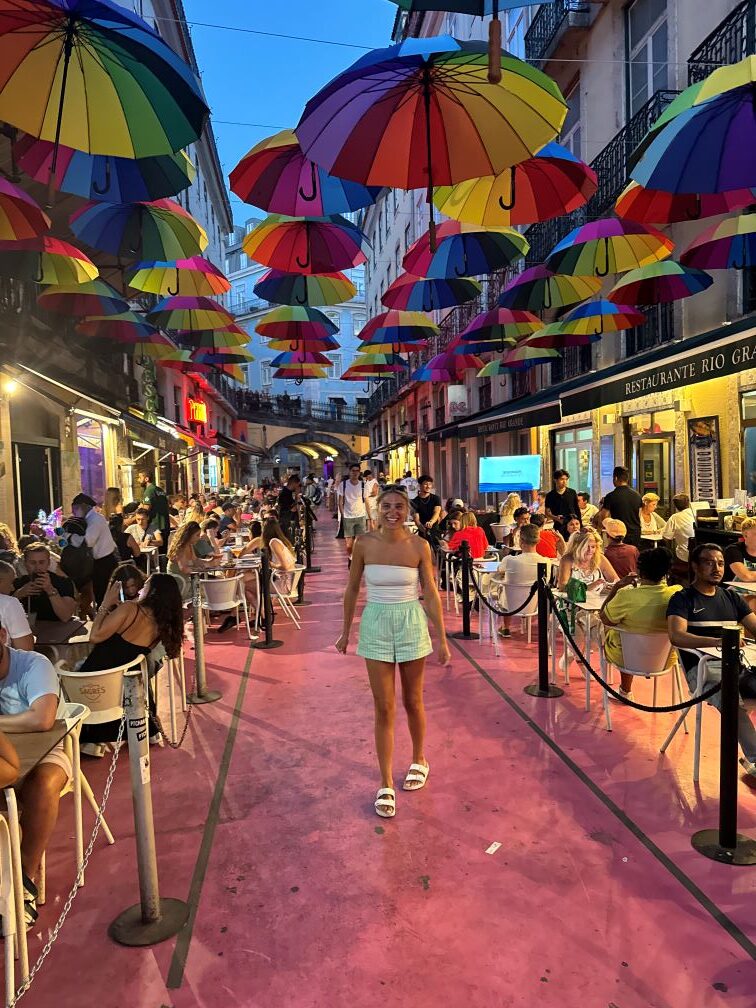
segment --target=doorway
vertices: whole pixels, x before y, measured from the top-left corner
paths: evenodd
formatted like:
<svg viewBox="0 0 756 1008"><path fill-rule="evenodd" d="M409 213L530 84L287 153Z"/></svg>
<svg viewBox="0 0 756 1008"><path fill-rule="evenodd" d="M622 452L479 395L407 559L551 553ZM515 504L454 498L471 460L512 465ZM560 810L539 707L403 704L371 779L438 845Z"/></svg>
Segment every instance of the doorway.
<svg viewBox="0 0 756 1008"><path fill-rule="evenodd" d="M641 496L647 492L656 493L660 498L658 509L661 515L670 515L672 507L671 501L675 491L674 464L674 411L664 410L656 413L637 414L627 419L626 435L629 449L627 455L632 461L631 482Z"/></svg>
<svg viewBox="0 0 756 1008"><path fill-rule="evenodd" d="M36 520L40 509L48 515L62 504L59 449L55 447L13 442L14 482L19 527L18 534L24 534L32 521Z"/></svg>

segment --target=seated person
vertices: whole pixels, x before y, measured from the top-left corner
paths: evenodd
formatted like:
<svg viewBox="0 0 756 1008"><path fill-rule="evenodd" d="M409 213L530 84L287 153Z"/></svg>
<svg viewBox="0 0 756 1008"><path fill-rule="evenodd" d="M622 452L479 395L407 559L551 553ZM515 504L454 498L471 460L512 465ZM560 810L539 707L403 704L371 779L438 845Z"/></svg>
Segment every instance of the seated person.
<svg viewBox="0 0 756 1008"><path fill-rule="evenodd" d="M545 515L540 512L531 512L530 523L541 530L536 550L540 555L548 559L557 559L564 551L564 539L552 528L545 528L546 520Z"/></svg>
<svg viewBox="0 0 756 1008"><path fill-rule="evenodd" d="M594 516L598 514L598 508L590 502L590 495L584 491L577 493L578 504L579 508L581 524L584 526L588 526L592 524Z"/></svg>
<svg viewBox="0 0 756 1008"><path fill-rule="evenodd" d="M20 763L17 751L12 744L9 738L4 732L0 731L0 789L4 789L13 785L18 778L20 770Z"/></svg>
<svg viewBox="0 0 756 1008"><path fill-rule="evenodd" d="M616 573L611 564L603 554L598 534L592 530L586 530L572 536L570 548L566 550L562 556L559 568L558 587L563 591L571 578L581 581L592 591L616 580Z"/></svg>
<svg viewBox="0 0 756 1008"><path fill-rule="evenodd" d="M119 596L121 601L137 601L147 580L144 574L135 564L127 562L119 565L112 574L109 585L117 584L120 588Z"/></svg>
<svg viewBox="0 0 756 1008"><path fill-rule="evenodd" d="M196 557L195 548L201 537L201 527L196 521L187 521L172 536L168 551L167 573L177 579L181 590L182 598L187 601L191 596L191 587L190 576L192 571L204 562Z"/></svg>
<svg viewBox="0 0 756 1008"><path fill-rule="evenodd" d="M752 610L756 610L756 518L748 517L741 522L740 531L742 540L727 546L724 553L725 565L724 582L737 581L747 583L753 583L753 588L733 588L745 598Z"/></svg>
<svg viewBox="0 0 756 1008"><path fill-rule="evenodd" d="M213 514L201 523L202 535L194 547L195 555L201 559L220 558L227 539L228 533L219 538L218 533L220 520Z"/></svg>
<svg viewBox="0 0 756 1008"><path fill-rule="evenodd" d="M128 529L124 529L124 518L123 513L116 513L109 518L109 526L117 551L120 561L127 562L139 556L141 551L139 544L132 533L138 527L133 525Z"/></svg>
<svg viewBox="0 0 756 1008"><path fill-rule="evenodd" d="M521 526L519 538L521 553L504 557L498 568L494 583L503 584L506 576L506 585L504 589L507 610L517 609L525 602L538 575L538 564L545 561L537 552L537 545L542 532L537 525L528 523ZM511 636L511 617L504 615L500 636L507 638Z"/></svg>
<svg viewBox="0 0 756 1008"><path fill-rule="evenodd" d="M439 523L439 533L442 538L450 538L453 533L461 528L460 518L465 509L455 506L449 509Z"/></svg>
<svg viewBox="0 0 756 1008"><path fill-rule="evenodd" d="M691 691L695 690L697 682L698 655L689 649L720 646L721 632L724 623L739 622L751 637L756 637L756 617L743 598L730 588L721 586L725 567L724 555L718 545L702 543L696 546L690 553L692 576L691 584L671 597L667 611L667 621L670 640L680 651L680 656ZM756 729L741 701L738 716L738 740L743 753L741 764L750 783L756 785ZM708 664L709 677L703 688L721 679L721 662L710 660ZM721 709L721 693L717 692L707 702L717 709Z"/></svg>
<svg viewBox="0 0 756 1008"><path fill-rule="evenodd" d="M29 612L35 613L39 620L66 622L72 618L76 609L76 603L74 586L70 579L50 571L50 551L44 543L31 543L24 552L24 562L29 573L24 577L15 579L13 594Z"/></svg>
<svg viewBox="0 0 756 1008"><path fill-rule="evenodd" d="M218 526L219 535L224 535L227 533L235 534L238 530L240 524L238 511L238 507L234 501L226 501L222 507L223 515L219 520L219 528Z"/></svg>
<svg viewBox="0 0 756 1008"><path fill-rule="evenodd" d="M151 512L149 507L139 506L136 512L136 520L135 524L129 527L129 531L135 542L140 546L158 546L162 544L162 535L158 527L158 523L157 519L151 519Z"/></svg>
<svg viewBox="0 0 756 1008"><path fill-rule="evenodd" d="M460 518L460 529L454 533L447 542L441 542L441 548L450 552L456 552L460 550L463 541L467 541L469 545L470 555L473 559L482 559L488 547L488 541L484 531L478 526L475 514L470 511L464 511Z"/></svg>
<svg viewBox="0 0 756 1008"><path fill-rule="evenodd" d="M639 551L636 547L625 543L624 539L627 533L627 528L621 520L610 518L605 518L603 524L603 528L609 542L604 550L604 555L614 569L619 578L623 578L630 574L635 574L637 570L637 563Z"/></svg>
<svg viewBox="0 0 756 1008"><path fill-rule="evenodd" d="M51 662L41 654L8 648L5 628L0 630L0 731L7 734L49 731L55 724L59 690L58 676ZM51 837L57 820L60 795L73 773L61 741L25 778L19 794L23 823L21 848L26 926L31 927L37 919L37 879L43 854Z"/></svg>
<svg viewBox="0 0 756 1008"><path fill-rule="evenodd" d="M5 627L10 646L18 650L34 651L34 637L25 611L21 603L15 598L11 597L16 576L15 568L9 563L0 560L0 624Z"/></svg>
<svg viewBox="0 0 756 1008"><path fill-rule="evenodd" d="M13 532L7 524L0 522L0 559L14 565L21 555L19 545Z"/></svg>
<svg viewBox="0 0 756 1008"><path fill-rule="evenodd" d="M513 515L513 526L508 537L508 545L513 549L520 550L520 535L522 528L530 522L530 513L527 507L521 505L514 510Z"/></svg>
<svg viewBox="0 0 756 1008"><path fill-rule="evenodd" d="M58 547L57 543L49 540L44 540L35 535L24 535L19 538L18 545L20 554L8 562L12 563L15 568L17 577L23 577L29 573L24 562L23 554L28 545L33 543L44 542L50 550L50 570L55 573L59 572L60 562L60 558L55 551Z"/></svg>
<svg viewBox="0 0 756 1008"><path fill-rule="evenodd" d="M580 518L578 515L571 514L566 517L564 524L564 536L562 536L565 543L568 543L571 537L584 529Z"/></svg>
<svg viewBox="0 0 756 1008"><path fill-rule="evenodd" d="M625 575L614 583L598 615L605 628L605 653L609 662L620 667L625 664L619 630L640 634L667 633L667 609L670 598L681 589L679 585L667 585L667 576L671 568L671 556L666 550L650 548L641 552L638 557L637 576L633 573ZM632 676L622 673L619 693L627 699L632 699ZM669 664L673 665L676 660L675 652L671 649Z"/></svg>

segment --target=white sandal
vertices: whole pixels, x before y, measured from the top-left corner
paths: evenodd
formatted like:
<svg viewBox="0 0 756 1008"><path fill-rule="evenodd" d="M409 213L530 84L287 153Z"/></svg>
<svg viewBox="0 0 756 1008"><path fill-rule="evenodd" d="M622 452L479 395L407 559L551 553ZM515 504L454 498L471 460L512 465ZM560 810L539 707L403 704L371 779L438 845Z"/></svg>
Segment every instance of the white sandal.
<svg viewBox="0 0 756 1008"><path fill-rule="evenodd" d="M424 787L429 773L429 765L424 765L412 763L406 776L403 785L403 789L409 791L418 790Z"/></svg>
<svg viewBox="0 0 756 1008"><path fill-rule="evenodd" d="M378 790L374 804L376 813L380 816L386 818L394 817L396 812L395 791L390 788L382 788Z"/></svg>

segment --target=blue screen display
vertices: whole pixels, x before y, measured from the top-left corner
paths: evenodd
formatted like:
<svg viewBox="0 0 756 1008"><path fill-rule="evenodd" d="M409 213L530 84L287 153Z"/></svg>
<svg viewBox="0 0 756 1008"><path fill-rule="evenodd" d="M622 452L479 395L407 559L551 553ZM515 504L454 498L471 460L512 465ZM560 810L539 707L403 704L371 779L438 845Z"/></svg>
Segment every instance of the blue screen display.
<svg viewBox="0 0 756 1008"><path fill-rule="evenodd" d="M540 485L541 465L541 457L537 455L526 455L522 456L507 456L479 458L479 492L484 493L521 491L538 489Z"/></svg>

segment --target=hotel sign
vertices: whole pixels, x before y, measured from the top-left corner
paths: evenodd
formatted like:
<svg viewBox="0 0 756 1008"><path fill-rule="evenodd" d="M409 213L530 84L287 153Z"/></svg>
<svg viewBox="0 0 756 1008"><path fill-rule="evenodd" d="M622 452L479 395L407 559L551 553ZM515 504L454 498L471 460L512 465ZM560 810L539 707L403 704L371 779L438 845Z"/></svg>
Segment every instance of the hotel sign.
<svg viewBox="0 0 756 1008"><path fill-rule="evenodd" d="M207 405L202 401L187 397L187 409L189 422L203 424L207 424Z"/></svg>

